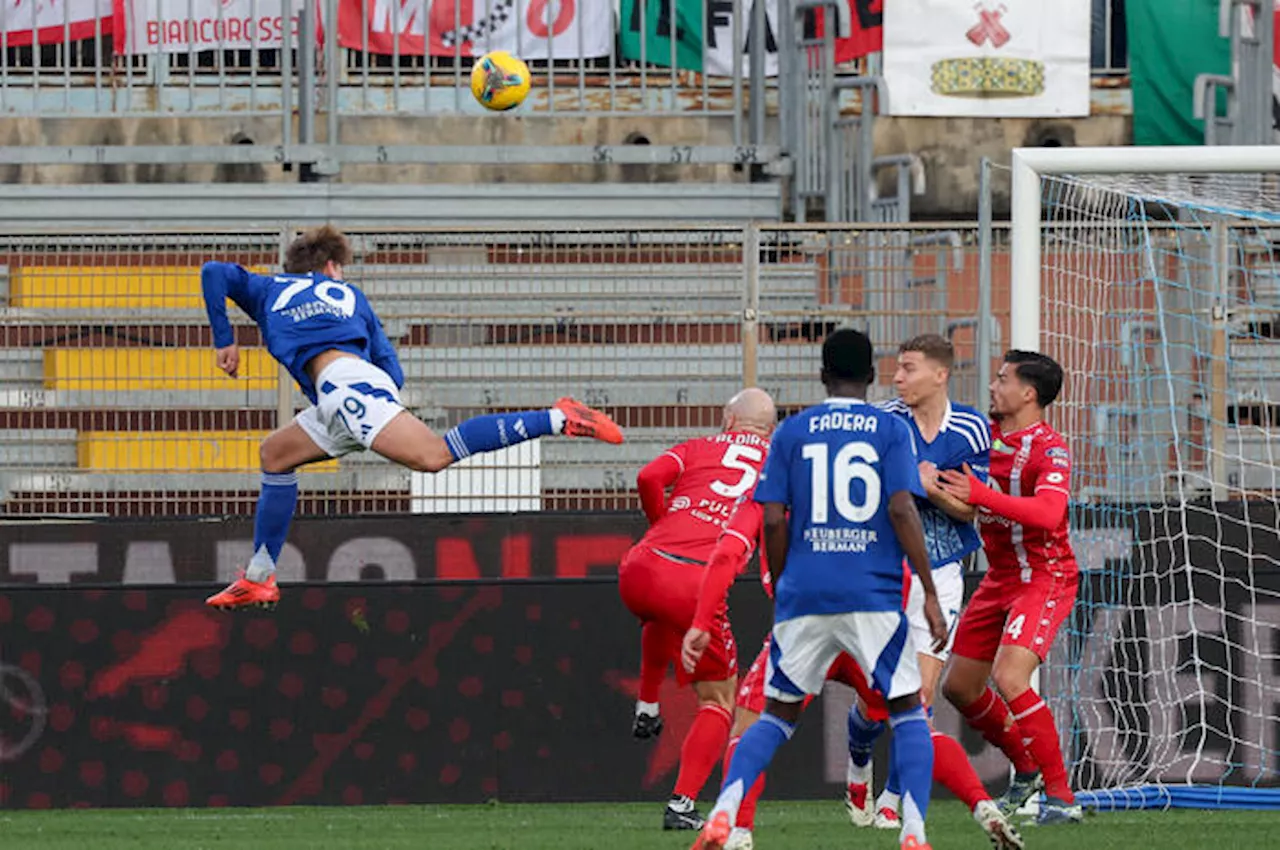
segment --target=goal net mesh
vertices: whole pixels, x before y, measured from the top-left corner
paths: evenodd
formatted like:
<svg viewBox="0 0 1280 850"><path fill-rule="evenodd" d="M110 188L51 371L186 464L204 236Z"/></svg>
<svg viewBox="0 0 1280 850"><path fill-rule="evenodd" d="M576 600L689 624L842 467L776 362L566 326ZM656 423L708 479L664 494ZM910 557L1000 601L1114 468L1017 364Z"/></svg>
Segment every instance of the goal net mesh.
<svg viewBox="0 0 1280 850"><path fill-rule="evenodd" d="M1052 699L1075 787L1105 792L1094 796L1102 805L1181 804L1176 796L1209 786L1219 803L1229 794L1256 799L1260 789L1280 784L1280 532L1276 508L1280 477L1280 184L1270 175L1183 174L1044 177L1041 182L1044 223L1041 246L1041 347L1066 369L1066 387L1049 416L1068 436L1073 452L1073 535L1082 570L1080 601L1046 668L1042 690Z"/></svg>

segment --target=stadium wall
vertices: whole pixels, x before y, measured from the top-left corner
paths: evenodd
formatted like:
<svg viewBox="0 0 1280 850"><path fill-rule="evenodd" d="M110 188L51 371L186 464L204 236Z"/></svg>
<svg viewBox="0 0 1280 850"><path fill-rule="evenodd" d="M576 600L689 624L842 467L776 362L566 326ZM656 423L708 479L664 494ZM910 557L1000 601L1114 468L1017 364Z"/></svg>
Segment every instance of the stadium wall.
<svg viewBox="0 0 1280 850"><path fill-rule="evenodd" d="M925 164L925 194L911 201L914 218L971 218L977 206L977 164L983 156L1004 162L1013 146L1127 145L1131 137L1131 117L1097 104L1091 118L1062 120L879 117L875 125L876 156L916 153ZM628 144L642 138L653 144L692 145L732 145L732 121L724 117L684 116L507 117L501 120L452 115L418 116L343 116L339 140L351 144L421 144L550 146L563 145ZM281 140L280 118L230 115L217 117L103 118L0 117L0 146L279 144ZM353 183L650 182L705 182L742 180L731 166L373 166L344 167L340 180ZM122 166L0 166L0 183L13 184L220 182L297 182L297 175L267 166L218 166L193 164ZM1007 186L995 187L996 214L1008 209ZM767 143L777 144L776 118L767 125Z"/></svg>
<svg viewBox="0 0 1280 850"><path fill-rule="evenodd" d="M669 680L662 696L669 730L655 746L637 745L626 729L636 686L638 629L618 598L612 569L644 524L628 513L299 520L282 568L297 584L274 613L229 617L208 612L200 601L249 540L248 521L0 524L0 709L10 718L0 752L0 807L229 805L662 799L674 777L681 735L693 713L692 697ZM1126 783L1274 785L1276 774L1242 767L1226 775L1187 775L1189 764L1213 772L1213 761L1256 766L1276 747L1280 673L1268 667L1200 682L1186 661L1192 651L1230 671L1280 643L1280 606L1259 602L1280 590L1280 571L1264 565L1280 552L1273 502L1178 508L1094 505L1073 510L1074 541L1083 572L1080 602L1049 659L1043 690L1060 718L1068 759L1084 785L1124 764ZM844 720L851 693L836 685L828 690L774 770L770 797L836 797L843 776ZM748 664L769 624L770 610L754 579L743 578L731 598L742 663ZM935 721L964 742L985 782L998 789L1008 766L941 704ZM1184 699L1138 699L1157 664L1187 669ZM1153 741L1178 740L1186 761L1154 767L1146 756ZM1128 582L1138 582L1149 604L1134 609L1121 603ZM1192 590L1196 599L1221 599L1222 617L1186 603ZM1186 572L1192 581L1170 598L1169 575Z"/></svg>

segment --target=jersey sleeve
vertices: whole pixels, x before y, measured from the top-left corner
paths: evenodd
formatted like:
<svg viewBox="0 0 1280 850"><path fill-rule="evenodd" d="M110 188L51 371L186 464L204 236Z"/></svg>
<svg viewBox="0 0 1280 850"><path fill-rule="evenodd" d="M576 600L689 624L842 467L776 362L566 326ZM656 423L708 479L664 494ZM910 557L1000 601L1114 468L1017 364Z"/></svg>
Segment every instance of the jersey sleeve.
<svg viewBox="0 0 1280 850"><path fill-rule="evenodd" d="M728 592L736 577L747 563L758 539L762 523L763 511L759 504L744 498L738 505L725 527L712 553L700 587L693 627L705 631L712 631L716 613L726 604Z"/></svg>
<svg viewBox="0 0 1280 850"><path fill-rule="evenodd" d="M229 298L256 321L260 317L267 289L261 276L255 275L236 264L221 262L206 262L201 271L201 281L207 316L213 333L214 346L221 349L235 343L235 335L226 312L226 300Z"/></svg>
<svg viewBox="0 0 1280 850"><path fill-rule="evenodd" d="M663 453L641 469L637 476L637 487L642 509L651 525L661 519L666 510L666 490L677 482L685 467L681 452L686 449L687 444L682 444Z"/></svg>
<svg viewBox="0 0 1280 850"><path fill-rule="evenodd" d="M748 495L741 499L727 522L722 532L722 536L734 537L741 542L748 556L753 552L760 537L763 524L763 510L760 503L754 501Z"/></svg>
<svg viewBox="0 0 1280 850"><path fill-rule="evenodd" d="M790 420L786 420L776 431L763 467L752 499L758 504L775 503L789 505L791 500L789 482L792 453L792 428L788 427Z"/></svg>
<svg viewBox="0 0 1280 850"><path fill-rule="evenodd" d="M1065 496L1070 497L1071 458L1070 453L1062 438L1054 438L1037 444L1028 460L1028 465L1035 476L1035 492L1050 491L1060 493Z"/></svg>
<svg viewBox="0 0 1280 850"><path fill-rule="evenodd" d="M895 416L887 415L884 420L890 423L890 437L880 464L884 493L888 496L904 490L919 498L927 498L920 479L918 466L919 462L910 429L902 420Z"/></svg>

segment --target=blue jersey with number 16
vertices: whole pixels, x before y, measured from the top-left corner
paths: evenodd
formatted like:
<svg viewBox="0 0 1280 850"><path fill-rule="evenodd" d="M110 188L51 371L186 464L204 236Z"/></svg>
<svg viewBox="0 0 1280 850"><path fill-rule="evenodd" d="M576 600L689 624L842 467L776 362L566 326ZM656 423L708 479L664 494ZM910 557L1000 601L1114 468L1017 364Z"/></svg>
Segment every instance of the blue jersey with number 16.
<svg viewBox="0 0 1280 850"><path fill-rule="evenodd" d="M785 568L775 590L775 620L779 622L801 616L868 611L900 611L903 606L903 551L888 516L889 497L902 490L923 497L910 429L895 415L858 400L832 398L785 420L775 432L771 449L753 499L760 503L782 503L790 508L788 553Z"/></svg>
<svg viewBox="0 0 1280 850"><path fill-rule="evenodd" d="M202 267L202 290L216 348L230 346L236 338L226 314L225 301L228 297L257 323L269 353L287 369L311 403L317 403L316 389L304 366L313 358L327 349L349 352L379 367L391 377L397 387L403 387L404 377L398 358L376 314L359 288L342 281L332 280L321 274L282 274L266 276L251 273L238 265L211 261Z"/></svg>

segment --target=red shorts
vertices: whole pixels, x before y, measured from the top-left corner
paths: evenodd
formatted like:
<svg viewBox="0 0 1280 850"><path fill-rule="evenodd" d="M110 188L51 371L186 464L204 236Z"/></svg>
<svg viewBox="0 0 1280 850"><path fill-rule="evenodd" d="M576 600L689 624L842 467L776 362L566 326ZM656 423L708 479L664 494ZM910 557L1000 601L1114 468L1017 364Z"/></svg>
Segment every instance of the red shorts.
<svg viewBox="0 0 1280 850"><path fill-rule="evenodd" d="M853 657L841 652L827 673L827 679L847 685L853 688L866 706L869 721L883 721L889 717L884 697L872 688L867 677ZM771 642L767 635L760 653L740 682L737 697L737 705L745 710L758 714L763 712L765 705L765 680ZM814 697L808 696L803 703L806 707Z"/></svg>
<svg viewBox="0 0 1280 850"><path fill-rule="evenodd" d="M736 643L733 638L726 608L719 611L710 633L711 640L694 672L690 674L685 672L679 658L684 635L692 625L705 569L700 565L675 562L656 554L645 545L637 545L626 554L619 568L619 592L626 607L649 628L660 628L667 632L665 644L676 668L677 681L682 685L700 681L726 681L737 675Z"/></svg>
<svg viewBox="0 0 1280 850"><path fill-rule="evenodd" d="M1078 574L1076 570L1053 572L1037 568L1025 583L1018 571L987 572L959 619L952 654L981 661L992 661L1001 645L1019 646L1033 651L1042 661L1046 658L1059 628L1071 612L1078 590Z"/></svg>

